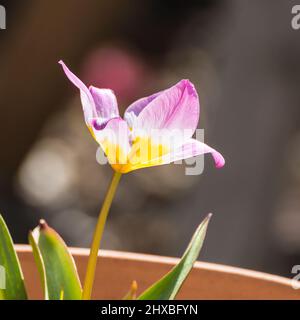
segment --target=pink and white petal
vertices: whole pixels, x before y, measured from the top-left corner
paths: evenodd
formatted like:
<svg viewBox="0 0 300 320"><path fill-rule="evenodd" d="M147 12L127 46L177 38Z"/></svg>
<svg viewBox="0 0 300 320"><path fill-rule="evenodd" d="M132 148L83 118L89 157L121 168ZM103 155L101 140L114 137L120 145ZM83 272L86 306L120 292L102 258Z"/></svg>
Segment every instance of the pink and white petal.
<svg viewBox="0 0 300 320"><path fill-rule="evenodd" d="M225 163L225 160L223 156L217 151L204 143L199 141L195 139L189 139L186 143L172 151L167 155L163 157L163 161L161 161L165 164L173 162L180 160L186 159L200 155L208 153L211 153L215 163L215 167L219 168L223 167Z"/></svg>
<svg viewBox="0 0 300 320"><path fill-rule="evenodd" d="M97 117L101 119L101 122L105 123L111 119L114 118L119 117L119 113L117 101L116 97L113 91L109 89L102 89L91 86L90 85L89 90L90 92L94 101L97 114Z"/></svg>
<svg viewBox="0 0 300 320"><path fill-rule="evenodd" d="M77 87L80 91L81 100L83 108L85 120L88 126L89 124L90 126L90 119L94 117L97 117L95 105L92 95L89 90L85 85L76 75L72 73L62 60L61 61L60 59L59 64L61 64L64 71L69 80Z"/></svg>
<svg viewBox="0 0 300 320"><path fill-rule="evenodd" d="M182 131L187 130L190 132L188 139L192 136L198 124L200 111L198 95L194 86L189 80L182 80L172 87L164 91L153 99L149 104L142 109L137 118L137 127L144 130L149 133L152 130L168 129L169 130L178 130Z"/></svg>
<svg viewBox="0 0 300 320"><path fill-rule="evenodd" d="M98 130L93 127L93 134L96 140L100 145L108 158L110 164L127 164L127 157L130 151L131 147L129 138L130 136L130 131L126 121L119 117L119 118L110 119L103 130Z"/></svg>
<svg viewBox="0 0 300 320"><path fill-rule="evenodd" d="M153 100L159 95L163 92L161 91L160 91L149 96L141 98L134 102L127 108L125 112L124 117L126 120L126 115L130 113L134 113L135 116L138 116L143 109Z"/></svg>

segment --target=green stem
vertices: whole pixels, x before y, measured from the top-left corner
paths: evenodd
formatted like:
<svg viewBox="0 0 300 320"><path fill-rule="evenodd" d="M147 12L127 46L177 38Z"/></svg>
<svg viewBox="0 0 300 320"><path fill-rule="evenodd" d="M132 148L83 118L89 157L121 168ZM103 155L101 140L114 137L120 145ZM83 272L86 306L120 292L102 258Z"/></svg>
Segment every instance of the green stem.
<svg viewBox="0 0 300 320"><path fill-rule="evenodd" d="M91 298L92 290L94 281L97 262L98 253L100 246L103 233L109 210L122 174L118 172L115 172L111 181L111 183L107 191L102 208L101 209L94 234L89 256L87 268L83 290L82 297L83 300L90 300Z"/></svg>

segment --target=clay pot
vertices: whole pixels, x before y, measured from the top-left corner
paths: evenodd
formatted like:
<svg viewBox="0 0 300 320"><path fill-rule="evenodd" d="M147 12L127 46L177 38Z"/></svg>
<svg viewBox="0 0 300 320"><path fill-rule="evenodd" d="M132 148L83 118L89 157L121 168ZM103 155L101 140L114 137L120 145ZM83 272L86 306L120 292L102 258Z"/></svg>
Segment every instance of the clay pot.
<svg viewBox="0 0 300 320"><path fill-rule="evenodd" d="M244 269L209 263L197 262L179 294L177 299L300 299L300 290L296 290L292 288L292 280L278 276L268 274ZM129 289L130 285L133 280L137 281L140 292L157 280L172 268L178 261L178 259L159 256L114 251L102 250L100 253L95 282L93 297L95 299L121 299ZM32 299L42 299L43 297L38 273L30 247L26 245L18 245L16 246L23 270L29 297ZM83 279L88 257L89 249L71 248L70 250L75 260L81 280Z"/></svg>

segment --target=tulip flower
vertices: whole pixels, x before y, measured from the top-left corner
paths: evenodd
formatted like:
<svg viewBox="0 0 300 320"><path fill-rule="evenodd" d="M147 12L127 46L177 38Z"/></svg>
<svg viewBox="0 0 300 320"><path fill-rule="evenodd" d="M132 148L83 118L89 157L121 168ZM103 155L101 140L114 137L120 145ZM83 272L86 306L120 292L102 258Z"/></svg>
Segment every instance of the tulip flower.
<svg viewBox="0 0 300 320"><path fill-rule="evenodd" d="M216 167L220 168L224 165L225 161L222 155L214 149L192 137L198 125L200 111L198 95L194 86L189 80L182 80L170 88L140 99L130 105L125 112L124 118L120 117L117 100L112 90L108 89L102 89L91 86L89 88L60 61L66 75L69 79L80 91L81 100L86 124L95 139L103 149L111 166L115 172L105 198L94 233L83 290L82 299L90 299L94 280L98 253L107 216L120 179L121 175L137 169L165 164L207 153L211 153L215 162Z"/></svg>
<svg viewBox="0 0 300 320"><path fill-rule="evenodd" d="M111 89L101 89L91 86L89 88L60 61L66 75L69 79L80 91L81 100L86 124L93 136L105 152L109 162L115 171L125 173L141 168L165 164L211 152L217 168L222 167L225 162L223 156L214 149L192 137L197 127L199 119L199 102L198 95L194 86L189 80L182 80L170 88L138 100L130 105L125 112L124 119L120 118L116 97Z"/></svg>

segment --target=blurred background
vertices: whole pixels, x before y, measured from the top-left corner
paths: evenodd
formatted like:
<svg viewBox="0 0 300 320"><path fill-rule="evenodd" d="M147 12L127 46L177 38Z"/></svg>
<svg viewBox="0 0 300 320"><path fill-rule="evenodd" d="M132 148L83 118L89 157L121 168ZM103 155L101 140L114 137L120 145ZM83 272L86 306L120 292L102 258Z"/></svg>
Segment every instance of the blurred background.
<svg viewBox="0 0 300 320"><path fill-rule="evenodd" d="M97 146L84 124L78 92L66 78L57 62L61 58L88 84L113 89L116 93L121 110L138 98L170 86L182 78L189 78L197 86L201 104L201 122L198 127L205 129L205 142L222 152L228 162L222 170L216 170L210 157L206 156L204 173L199 176L185 176L185 166L174 165L155 167L134 172L123 177L108 221L103 248L175 256L180 256L196 227L208 212L214 212L201 260L226 264L259 270L291 277L292 266L300 263L300 48L300 31L293 30L291 25L293 1L252 0L200 1L118 0L0 1L7 9L7 30L0 30L0 100L1 112L0 141L0 209L12 232L15 242L27 243L27 231L35 227L40 218L45 218L63 237L70 246L89 246L99 210L112 173L110 166L100 166L96 161Z"/></svg>

